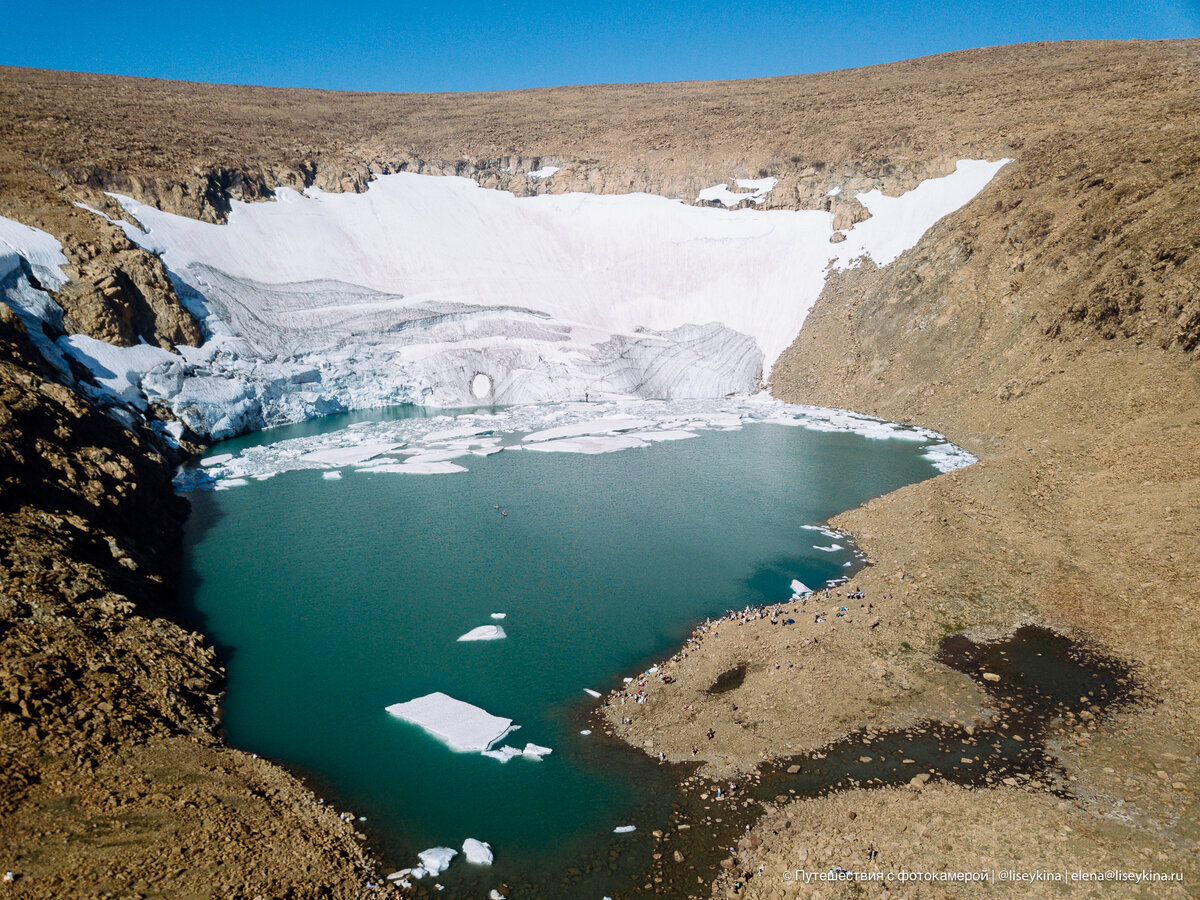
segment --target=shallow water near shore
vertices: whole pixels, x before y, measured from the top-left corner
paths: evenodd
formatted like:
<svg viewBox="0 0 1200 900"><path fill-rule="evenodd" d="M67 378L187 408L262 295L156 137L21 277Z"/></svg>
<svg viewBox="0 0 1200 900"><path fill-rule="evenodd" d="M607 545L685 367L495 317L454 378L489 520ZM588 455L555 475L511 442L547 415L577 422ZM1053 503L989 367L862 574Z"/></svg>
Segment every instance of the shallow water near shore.
<svg viewBox="0 0 1200 900"><path fill-rule="evenodd" d="M1063 635L1038 626L1023 626L1006 638L976 644L964 634L949 635L939 644L936 660L973 678L990 697L993 713L988 721L970 726L932 721L907 729L856 732L814 754L777 761L768 769L757 792L765 799L786 788L799 796L817 796L843 787L901 786L920 773L957 784L980 786L1008 782L1066 795L1069 791L1064 774L1044 745L1047 733L1064 722L1098 722L1136 698L1139 688L1127 666Z"/></svg>
<svg viewBox="0 0 1200 900"><path fill-rule="evenodd" d="M448 476L352 472L330 481L317 471L292 471L227 491L191 494L184 593L206 629L225 649L229 678L224 723L230 742L299 770L340 809L362 816L373 847L389 869L416 865L418 851L438 845L459 848L468 837L490 842L497 856L491 869L467 865L460 855L437 880L455 891L474 892L504 883L547 896L628 896L650 863L650 830L663 827L680 798L675 789L680 773L597 734L581 736L584 715L597 704L583 689L605 691L677 649L697 622L736 607L786 600L793 577L814 588L858 565L851 545L829 552L827 536L801 528L899 487L937 474L918 443L757 424L644 448L597 455L508 451L473 459L469 471ZM418 728L388 715L383 707L438 690L521 725L507 743L545 745L555 752L540 762L518 757L506 763L450 749ZM217 452L390 416L423 415L418 408L332 418L229 442ZM459 643L456 637L484 624L502 624L504 640ZM636 825L633 834L612 834L621 825Z"/></svg>

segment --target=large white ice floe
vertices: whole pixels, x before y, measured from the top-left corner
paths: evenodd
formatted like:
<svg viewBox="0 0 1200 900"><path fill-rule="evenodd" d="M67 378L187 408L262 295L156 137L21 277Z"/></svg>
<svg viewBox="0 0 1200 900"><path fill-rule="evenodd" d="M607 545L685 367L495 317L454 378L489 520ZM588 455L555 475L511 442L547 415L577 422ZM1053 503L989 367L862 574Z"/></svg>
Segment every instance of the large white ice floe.
<svg viewBox="0 0 1200 900"><path fill-rule="evenodd" d="M457 855L458 851L452 848L442 847L435 847L421 852L417 855L421 862L421 866L430 876L437 876L448 867L453 857Z"/></svg>
<svg viewBox="0 0 1200 900"><path fill-rule="evenodd" d="M473 838L468 838L463 842L462 851L466 862L477 865L491 865L494 860L494 855L490 844Z"/></svg>
<svg viewBox="0 0 1200 900"><path fill-rule="evenodd" d="M457 638L457 641L462 642L486 641L502 639L507 637L505 630L501 626L495 625L483 625L474 628Z"/></svg>
<svg viewBox="0 0 1200 900"><path fill-rule="evenodd" d="M832 245L832 215L824 211L727 211L646 195L561 194L520 198L459 178L403 173L378 177L362 195L279 190L273 203L233 203L226 225L212 224L169 214L124 197L116 198L141 227L118 221L131 240L162 256L182 299L200 319L207 338L202 348L97 348L75 338L42 339L42 352L65 372L67 354L93 371L108 402L120 407L165 406L202 437L212 439L343 410L408 402L440 407L617 398L715 398L753 393L796 335L830 272L869 257L882 266L915 243L930 226L974 197L1005 162L962 161L955 172L894 198L872 191L859 196L872 215ZM62 335L62 311L40 287L63 284L61 248L52 237L9 220L0 220L0 288L7 303ZM462 468L444 460L383 463L396 472L448 472ZM772 179L742 180L738 199L765 197ZM580 450L611 442L584 435L574 438Z"/></svg>
<svg viewBox="0 0 1200 900"><path fill-rule="evenodd" d="M482 709L439 692L435 692L406 702L396 703L385 708L388 713L416 725L443 741L455 750L465 752L485 752L515 729L511 719L491 715Z"/></svg>
<svg viewBox="0 0 1200 900"><path fill-rule="evenodd" d="M416 725L447 744L451 749L461 752L477 752L483 756L503 762L518 757L536 761L552 753L553 749L529 742L523 748L498 744L507 736L520 728L509 719L493 715L478 707L439 692L435 692L409 701L390 705L385 709L388 713Z"/></svg>
<svg viewBox="0 0 1200 900"><path fill-rule="evenodd" d="M763 396L723 400L638 400L591 403L528 404L485 412L466 411L433 416L358 423L343 430L285 440L207 457L199 469L182 470L175 483L183 490L216 486L228 479L258 478L290 470L341 471L354 477L419 472L465 471L480 454L515 449L580 453L600 453L649 447L663 441L693 437L705 431L727 431L758 424L852 433L875 439L906 440L926 445L924 454L940 472L971 464L976 458L934 432L847 411L785 404Z"/></svg>

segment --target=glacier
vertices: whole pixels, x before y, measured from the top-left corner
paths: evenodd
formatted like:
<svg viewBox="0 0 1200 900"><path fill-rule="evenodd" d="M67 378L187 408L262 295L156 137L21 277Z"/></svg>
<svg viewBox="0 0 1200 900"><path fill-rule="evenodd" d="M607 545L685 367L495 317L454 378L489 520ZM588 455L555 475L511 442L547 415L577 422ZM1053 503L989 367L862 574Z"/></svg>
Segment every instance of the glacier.
<svg viewBox="0 0 1200 900"><path fill-rule="evenodd" d="M25 318L49 323L52 340L39 332L41 350L67 377L70 361L91 370L96 384L82 387L125 419L164 407L202 439L214 441L244 432L347 410L406 403L445 408L601 400L721 398L752 395L769 381L772 365L797 334L831 271L854 267L867 257L884 266L917 242L929 227L976 196L1007 161L961 160L952 174L926 181L896 198L875 190L857 194L872 215L834 241L833 216L822 210L729 210L650 195L547 194L525 197L483 188L470 179L401 173L376 177L361 195L278 189L273 202L233 202L225 225L173 215L114 193L129 220L113 219L131 241L162 258L181 299L199 320L206 338L201 348L116 347L62 332L62 312L41 286L60 287L66 260L55 238L9 220L0 220L0 292ZM424 473L461 471L449 458L381 462L391 471ZM773 179L738 179L739 199L763 197L774 187ZM575 451L614 443L580 434Z"/></svg>

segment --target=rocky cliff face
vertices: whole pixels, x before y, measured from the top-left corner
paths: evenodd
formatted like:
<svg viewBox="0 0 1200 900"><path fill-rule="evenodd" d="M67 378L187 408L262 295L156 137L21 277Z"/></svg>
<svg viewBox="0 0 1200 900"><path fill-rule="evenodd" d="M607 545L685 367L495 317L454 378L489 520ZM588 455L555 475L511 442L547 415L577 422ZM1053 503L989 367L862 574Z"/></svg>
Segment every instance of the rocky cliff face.
<svg viewBox="0 0 1200 900"><path fill-rule="evenodd" d="M352 831L283 773L221 746L216 735L223 670L205 637L180 625L177 592L180 536L187 504L171 492L170 463L145 441L49 377L14 313L0 306L0 553L0 766L4 773L0 805L4 866L24 878L30 897L154 889L172 895L194 891L221 896L300 887L301 891L333 890L338 897L356 894L369 867ZM275 848L228 842L229 835L276 833ZM291 871L307 857L320 863L318 870ZM109 851L115 833L125 834L120 854ZM187 854L203 855L198 867Z"/></svg>

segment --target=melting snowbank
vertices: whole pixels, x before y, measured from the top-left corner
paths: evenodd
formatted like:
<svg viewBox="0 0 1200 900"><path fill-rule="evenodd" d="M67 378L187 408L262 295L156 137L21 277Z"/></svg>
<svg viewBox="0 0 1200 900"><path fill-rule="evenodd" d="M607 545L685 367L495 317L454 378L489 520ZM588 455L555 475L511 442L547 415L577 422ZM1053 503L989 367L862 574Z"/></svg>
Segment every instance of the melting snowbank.
<svg viewBox="0 0 1200 900"><path fill-rule="evenodd" d="M235 454L221 452L201 460L201 467L181 470L175 481L180 490L202 489L293 470L427 474L465 471L472 457L508 450L600 453L648 447L659 441L687 439L708 430L735 430L754 423L856 433L870 438L907 440L927 444L925 455L939 471L950 471L976 461L974 456L927 429L907 426L849 411L786 404L763 396L738 400L640 401L524 405L487 412L458 412L433 417L357 423L345 429L246 448Z"/></svg>

